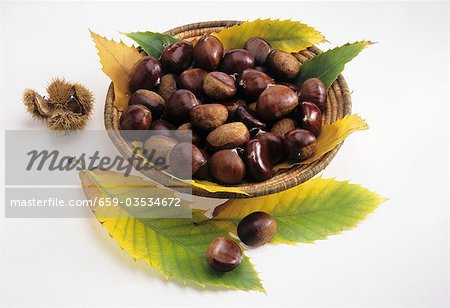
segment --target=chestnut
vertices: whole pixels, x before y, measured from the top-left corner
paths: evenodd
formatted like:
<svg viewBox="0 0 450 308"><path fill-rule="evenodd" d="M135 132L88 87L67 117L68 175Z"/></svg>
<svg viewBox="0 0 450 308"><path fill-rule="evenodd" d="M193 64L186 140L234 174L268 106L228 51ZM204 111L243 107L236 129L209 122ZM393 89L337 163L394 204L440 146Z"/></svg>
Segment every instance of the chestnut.
<svg viewBox="0 0 450 308"><path fill-rule="evenodd" d="M191 123L184 123L178 127L174 133L175 136L178 141L183 142L189 142L195 145L200 146L201 143L202 145L202 140L200 136L194 128L193 128Z"/></svg>
<svg viewBox="0 0 450 308"><path fill-rule="evenodd" d="M273 176L273 171L272 173L273 166L270 158L268 146L259 139L252 139L246 144L245 149L245 153L244 160L247 167L247 170L252 179L259 182L267 180Z"/></svg>
<svg viewBox="0 0 450 308"><path fill-rule="evenodd" d="M228 115L228 111L226 107L220 104L205 104L203 105L198 105L191 109L190 114L190 118L193 125L201 129L208 131L212 130L222 125L227 121Z"/></svg>
<svg viewBox="0 0 450 308"><path fill-rule="evenodd" d="M226 52L222 60L221 68L220 70L228 74L239 74L248 68L253 68L255 65L255 61L254 57L252 53L244 49L233 49Z"/></svg>
<svg viewBox="0 0 450 308"><path fill-rule="evenodd" d="M238 84L240 89L247 99L253 100L257 99L262 92L270 85L273 85L274 83L273 79L268 75L262 72L255 69L247 69L243 71L238 80Z"/></svg>
<svg viewBox="0 0 450 308"><path fill-rule="evenodd" d="M283 138L286 133L295 129L297 126L296 122L293 119L289 118L282 118L276 122L272 125L271 132Z"/></svg>
<svg viewBox="0 0 450 308"><path fill-rule="evenodd" d="M180 89L173 93L169 100L166 104L162 117L167 120L173 122L171 123L179 124L187 122L189 119L189 113L191 109L199 104L195 96L190 90Z"/></svg>
<svg viewBox="0 0 450 308"><path fill-rule="evenodd" d="M262 122L258 117L255 111L252 110L247 107L241 106L236 109L236 120L241 122L245 124L249 129L257 128L261 129L265 129L266 127L266 123Z"/></svg>
<svg viewBox="0 0 450 308"><path fill-rule="evenodd" d="M151 111L152 115L152 119L159 119L164 109L165 103L164 99L160 95L155 92L148 90L144 89L140 89L135 92L130 96L129 101L129 105L142 105L146 107Z"/></svg>
<svg viewBox="0 0 450 308"><path fill-rule="evenodd" d="M206 161L206 163L200 167L194 175L195 178L198 179L204 180L208 180L212 177L211 176L209 169L209 165L208 163L210 159L210 158L209 154L203 149L199 148L199 149Z"/></svg>
<svg viewBox="0 0 450 308"><path fill-rule="evenodd" d="M164 166L166 169L168 166L169 155L172 150L177 144L176 140L167 136L161 135L153 135L146 140L143 145L143 152L144 156L156 162L158 160L161 162L160 167Z"/></svg>
<svg viewBox="0 0 450 308"><path fill-rule="evenodd" d="M312 103L308 102L300 102L297 108L299 119L300 127L309 131L317 138L321 132L322 124L322 115L320 110L318 106Z"/></svg>
<svg viewBox="0 0 450 308"><path fill-rule="evenodd" d="M256 138L261 141L261 142L267 149L269 153L271 163L274 165L281 161L284 155L284 143L283 139L279 136L273 133L261 131L256 134Z"/></svg>
<svg viewBox="0 0 450 308"><path fill-rule="evenodd" d="M202 69L197 68L193 68L183 71L178 78L178 87L181 89L186 89L192 92L198 98L204 95L203 88L203 81L208 72Z"/></svg>
<svg viewBox="0 0 450 308"><path fill-rule="evenodd" d="M169 162L170 170L173 175L182 179L192 179L192 175L196 173L200 168L202 166L207 162L200 150L194 145L188 142L182 142L173 147L169 155Z"/></svg>
<svg viewBox="0 0 450 308"><path fill-rule="evenodd" d="M231 240L224 237L218 237L212 241L209 245L207 249L206 256L207 262L215 271L222 272L227 272L232 270L238 266L243 260L242 251L238 244Z"/></svg>
<svg viewBox="0 0 450 308"><path fill-rule="evenodd" d="M120 118L119 123L121 130L147 130L150 128L152 120L152 115L149 109L142 105L131 105L123 112Z"/></svg>
<svg viewBox="0 0 450 308"><path fill-rule="evenodd" d="M267 57L272 50L271 46L268 42L263 39L259 37L253 37L246 42L244 48L253 54L255 59L255 64L260 66L265 65L267 58Z"/></svg>
<svg viewBox="0 0 450 308"><path fill-rule="evenodd" d="M162 135L169 136L169 137L173 136L172 130L175 130L175 126L167 121L160 119L156 119L158 120L153 121L150 127L150 130L153 130L153 135Z"/></svg>
<svg viewBox="0 0 450 308"><path fill-rule="evenodd" d="M298 74L300 70L300 63L291 53L279 50L274 50L270 52L267 58L267 64L271 72L279 79L285 80L289 80L295 78Z"/></svg>
<svg viewBox="0 0 450 308"><path fill-rule="evenodd" d="M211 35L206 35L201 37L195 45L193 51L193 56L196 66L203 69L210 71L215 70L219 65L223 55L223 46L219 39Z"/></svg>
<svg viewBox="0 0 450 308"><path fill-rule="evenodd" d="M222 72L215 71L209 73L204 77L203 84L203 90L205 94L214 99L227 99L231 98L235 95L237 90L235 82L235 79L231 76L227 74Z"/></svg>
<svg viewBox="0 0 450 308"><path fill-rule="evenodd" d="M176 79L174 74L166 74L161 77L160 83L157 91L160 96L167 102L172 94L177 90L177 84Z"/></svg>
<svg viewBox="0 0 450 308"><path fill-rule="evenodd" d="M207 139L208 148L213 151L228 149L232 149L237 147L241 147L247 143L250 138L250 134L248 129L243 123L239 122L233 122L222 125L218 127L208 134Z"/></svg>
<svg viewBox="0 0 450 308"><path fill-rule="evenodd" d="M290 113L298 104L298 98L297 94L288 87L283 85L274 85L269 87L262 92L257 101L256 111L261 118L265 120L274 120L282 117Z"/></svg>
<svg viewBox="0 0 450 308"><path fill-rule="evenodd" d="M288 87L292 90L297 93L299 92L299 89L295 84L287 82L277 82L277 84L284 85Z"/></svg>
<svg viewBox="0 0 450 308"><path fill-rule="evenodd" d="M284 143L284 147L285 151L289 158L301 161L305 160L311 157L314 153L316 149L316 139L314 135L310 132L306 130L302 129L295 129L285 134Z"/></svg>
<svg viewBox="0 0 450 308"><path fill-rule="evenodd" d="M269 242L276 234L277 228L276 220L269 214L261 211L257 211L250 214L244 217L239 223L237 229L237 233L239 238L242 242L248 246L252 247L256 247L261 246Z"/></svg>
<svg viewBox="0 0 450 308"><path fill-rule="evenodd" d="M320 79L316 78L310 78L305 80L301 86L299 94L299 99L301 102L306 101L316 104L322 112L325 112L327 104L326 105L327 95L327 91L323 83Z"/></svg>
<svg viewBox="0 0 450 308"><path fill-rule="evenodd" d="M188 68L191 64L193 60L193 46L190 42L184 41L180 41L169 45L164 49L161 55L160 61L165 72L169 72L176 73L180 73Z"/></svg>
<svg viewBox="0 0 450 308"><path fill-rule="evenodd" d="M145 89L152 90L159 82L162 75L162 69L160 64L158 60L150 56L146 56L141 59L135 63L131 70L129 80L129 89L130 93L134 93L136 91L140 89Z"/></svg>
<svg viewBox="0 0 450 308"><path fill-rule="evenodd" d="M209 170L211 174L215 179L224 184L237 184L241 182L244 178L246 174L246 167L243 161L239 155L236 149L228 149L219 151L213 154L209 162Z"/></svg>
<svg viewBox="0 0 450 308"><path fill-rule="evenodd" d="M246 104L245 100L238 98L231 98L233 99L215 101L215 103L218 103L225 106L227 108L228 112L228 119L229 121L233 121L237 118L235 116L237 108L240 106L246 106Z"/></svg>

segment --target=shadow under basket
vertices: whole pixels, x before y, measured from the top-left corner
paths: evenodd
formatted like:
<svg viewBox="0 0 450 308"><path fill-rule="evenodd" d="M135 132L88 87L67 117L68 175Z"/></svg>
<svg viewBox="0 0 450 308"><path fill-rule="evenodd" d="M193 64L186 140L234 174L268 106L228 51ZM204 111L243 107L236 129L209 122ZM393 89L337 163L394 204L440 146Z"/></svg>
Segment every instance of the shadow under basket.
<svg viewBox="0 0 450 308"><path fill-rule="evenodd" d="M334 157L342 144L342 142L332 150L324 155L318 160L306 165L299 165L286 169L278 171L272 178L264 182L252 183L245 183L231 186L238 188L249 195L227 192L211 192L191 185L162 173L156 169L145 170L139 171L149 178L170 187L183 192L192 191L193 195L205 197L230 199L241 198L248 198L276 193L280 192L298 185L310 179L325 168ZM349 89L342 75L341 74L328 90L327 102L327 106L326 110L323 114L323 124L329 124L343 117L351 112L351 98ZM133 151L132 145L125 141L122 137L119 131L119 124L120 112L114 106L114 87L111 82L106 98L104 116L105 126L111 139L122 155L127 159L132 157ZM209 22L202 22L190 24L172 29L164 33L180 39L185 39L190 40L242 23L239 21L213 21ZM317 47L313 46L298 53L297 57L301 63L313 57L321 52Z"/></svg>

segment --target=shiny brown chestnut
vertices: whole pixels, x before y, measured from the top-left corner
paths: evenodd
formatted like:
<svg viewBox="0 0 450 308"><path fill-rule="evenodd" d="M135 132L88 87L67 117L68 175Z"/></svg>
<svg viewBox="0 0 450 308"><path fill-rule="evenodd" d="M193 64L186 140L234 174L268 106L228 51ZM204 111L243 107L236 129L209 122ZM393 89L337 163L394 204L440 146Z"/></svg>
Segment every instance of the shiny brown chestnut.
<svg viewBox="0 0 450 308"><path fill-rule="evenodd" d="M270 158L269 149L266 144L262 142L258 139L252 139L247 143L245 147L245 151L244 160L249 174L252 179L259 182L269 179L273 176L273 171L272 173L273 166Z"/></svg>
<svg viewBox="0 0 450 308"><path fill-rule="evenodd" d="M267 125L259 119L255 111L252 110L247 107L241 106L236 109L236 120L241 122L245 124L248 128L249 129L257 128L261 129L265 129Z"/></svg>
<svg viewBox="0 0 450 308"><path fill-rule="evenodd" d="M263 39L259 37L253 37L246 42L244 48L253 54L255 59L255 64L260 66L265 65L267 58L267 57L272 50L271 46L268 42Z"/></svg>
<svg viewBox="0 0 450 308"><path fill-rule="evenodd" d="M295 84L287 82L277 82L277 84L284 85L288 87L295 92L298 93L299 89Z"/></svg>
<svg viewBox="0 0 450 308"><path fill-rule="evenodd" d="M224 184L236 184L241 183L244 178L246 174L246 168L245 164L242 159L239 155L236 149L228 149L219 151L213 154L209 162L209 170L211 174L215 179Z"/></svg>
<svg viewBox="0 0 450 308"><path fill-rule="evenodd" d="M175 126L167 121L160 119L158 119L154 121L153 120L149 130L153 130L152 134L155 135L163 135L171 137L174 133L170 132L176 129Z"/></svg>
<svg viewBox="0 0 450 308"><path fill-rule="evenodd" d="M298 104L297 110L299 118L300 127L309 131L317 138L321 132L322 124L322 115L320 110L318 106L312 103L308 102L302 102Z"/></svg>
<svg viewBox="0 0 450 308"><path fill-rule="evenodd" d="M292 79L297 76L300 70L300 64L298 60L290 53L284 51L278 50L274 50L267 56L267 65L269 69L276 77L276 78L284 80L288 80Z"/></svg>
<svg viewBox="0 0 450 308"><path fill-rule="evenodd" d="M271 163L274 165L281 161L284 156L284 143L283 139L279 136L273 133L261 131L256 134L256 138L261 141L261 142L268 150L270 158Z"/></svg>
<svg viewBox="0 0 450 308"><path fill-rule="evenodd" d="M204 77L203 84L203 90L206 95L212 98L217 100L226 99L232 98L236 94L237 88L235 83L235 79L231 76L227 74L222 72L215 71L209 73Z"/></svg>
<svg viewBox="0 0 450 308"><path fill-rule="evenodd" d="M285 151L289 158L301 161L305 160L311 157L314 153L316 149L316 139L314 135L310 132L306 130L302 129L296 129L285 134L284 143L284 147Z"/></svg>
<svg viewBox="0 0 450 308"><path fill-rule="evenodd" d="M203 130L210 131L222 125L227 121L228 117L228 111L226 107L220 104L205 104L199 105L191 109L190 114L190 118L193 125Z"/></svg>
<svg viewBox="0 0 450 308"><path fill-rule="evenodd" d="M223 55L223 46L219 39L211 35L206 35L201 37L195 45L193 51L193 56L196 66L205 70L212 71L218 68Z"/></svg>
<svg viewBox="0 0 450 308"><path fill-rule="evenodd" d="M250 214L246 216L242 219L238 225L237 229L237 233L239 238L242 242L248 246L253 247L258 247L263 245L269 242L276 234L277 228L276 220L269 214L261 211L257 211Z"/></svg>
<svg viewBox="0 0 450 308"><path fill-rule="evenodd" d="M169 155L169 167L171 174L177 177L184 179L192 179L192 175L196 173L200 168L202 166L207 162L200 150L194 145L188 142L181 142L176 145L171 151Z"/></svg>
<svg viewBox="0 0 450 308"><path fill-rule="evenodd" d="M238 147L242 147L249 141L250 137L249 131L245 125L241 122L233 122L222 125L218 127L208 134L207 139L208 148L213 151L228 149L232 149Z"/></svg>
<svg viewBox="0 0 450 308"><path fill-rule="evenodd" d="M188 122L189 118L189 113L191 109L199 104L195 96L190 90L180 89L173 93L169 100L166 104L162 117L172 123L179 124L183 123Z"/></svg>
<svg viewBox="0 0 450 308"><path fill-rule="evenodd" d="M302 85L300 89L299 95L299 99L301 102L306 101L311 102L317 105L321 111L321 112L325 112L326 109L327 91L323 83L320 79L316 78L310 78L305 80Z"/></svg>
<svg viewBox="0 0 450 308"><path fill-rule="evenodd" d="M223 100L218 100L213 102L218 103L225 106L227 108L229 117L228 116L228 121L231 122L235 120L236 119L235 115L236 111L239 106L246 106L246 101L240 98L231 98L233 99Z"/></svg>
<svg viewBox="0 0 450 308"><path fill-rule="evenodd" d="M247 99L256 100L263 91L270 85L274 85L273 79L268 75L258 70L254 69L246 69L241 74L238 79L238 84L240 89Z"/></svg>
<svg viewBox="0 0 450 308"><path fill-rule="evenodd" d="M132 67L129 80L129 89L130 93L134 93L136 91L140 89L145 89L152 90L159 82L162 75L162 69L160 64L158 60L150 56L146 56L141 59Z"/></svg>
<svg viewBox="0 0 450 308"><path fill-rule="evenodd" d="M165 72L180 73L188 68L191 64L193 60L193 46L190 42L184 41L180 41L169 45L164 49L161 55L160 61Z"/></svg>
<svg viewBox="0 0 450 308"><path fill-rule="evenodd" d="M197 172L194 175L195 179L208 180L212 177L211 176L209 169L209 163L210 157L208 153L203 149L199 148L200 151L207 162L199 168Z"/></svg>
<svg viewBox="0 0 450 308"><path fill-rule="evenodd" d="M165 103L164 99L160 95L155 92L148 90L144 89L140 89L135 92L130 96L129 101L129 105L142 105L146 107L151 111L153 120L160 118L164 109Z"/></svg>
<svg viewBox="0 0 450 308"><path fill-rule="evenodd" d="M254 57L252 53L244 49L233 49L226 52L223 57L221 66L220 70L228 74L238 74L242 73L245 69L249 68L253 68L255 65L255 61Z"/></svg>
<svg viewBox="0 0 450 308"><path fill-rule="evenodd" d="M160 96L167 102L172 94L177 90L177 84L176 79L174 74L166 74L161 77L160 83L157 91Z"/></svg>
<svg viewBox="0 0 450 308"><path fill-rule="evenodd" d="M259 97L257 102L256 109L257 114L264 120L274 120L282 117L290 113L298 104L298 97L296 93L286 86L280 85L273 85L264 90Z"/></svg>
<svg viewBox="0 0 450 308"><path fill-rule="evenodd" d="M178 87L181 89L186 89L191 91L198 98L204 95L203 88L203 83L204 79L208 72L202 69L198 68L193 68L184 71L179 75L178 80Z"/></svg>
<svg viewBox="0 0 450 308"><path fill-rule="evenodd" d="M123 112L120 118L119 124L121 130L147 130L150 128L152 121L152 115L148 108L142 105L131 105Z"/></svg>
<svg viewBox="0 0 450 308"><path fill-rule="evenodd" d="M234 269L241 263L243 259L242 255L242 251L238 244L231 240L224 237L218 237L211 242L208 247L206 254L207 263L216 271L221 272L228 272Z"/></svg>

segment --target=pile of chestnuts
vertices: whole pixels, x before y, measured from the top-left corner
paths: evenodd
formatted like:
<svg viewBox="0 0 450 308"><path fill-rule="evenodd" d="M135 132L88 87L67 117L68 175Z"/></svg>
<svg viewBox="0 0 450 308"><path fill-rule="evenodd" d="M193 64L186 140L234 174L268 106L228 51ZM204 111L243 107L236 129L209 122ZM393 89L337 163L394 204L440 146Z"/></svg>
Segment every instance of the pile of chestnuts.
<svg viewBox="0 0 450 308"><path fill-rule="evenodd" d="M192 149L192 178L206 179L229 185L245 182L259 182L267 180L274 175L273 166L284 160L303 161L312 156L316 149L316 139L321 132L322 114L326 108L327 90L318 78L307 79L299 89L293 82L302 67L294 54L271 48L270 44L262 38L254 37L247 41L244 49L225 50L219 39L211 35L204 35L194 45L187 41L179 41L165 47L159 60L149 55L144 57L134 65L129 80L129 106L121 115L119 124L122 130L154 130L167 137L144 141L144 147L154 148L157 141L165 144L156 146L166 148L169 161ZM188 130L193 131L190 140L174 140L165 133L172 130L181 135ZM174 176L182 176L172 169Z"/></svg>
<svg viewBox="0 0 450 308"><path fill-rule="evenodd" d="M237 230L237 234L240 240L246 245L250 247L258 247L267 243L275 236L277 229L277 225L275 220L271 215L264 212L258 211L250 214L243 218L238 225ZM209 244L206 254L206 258L209 265L215 270L221 272L225 272L230 271L237 267L242 261L242 251L238 244L232 240L225 237L218 237Z"/></svg>

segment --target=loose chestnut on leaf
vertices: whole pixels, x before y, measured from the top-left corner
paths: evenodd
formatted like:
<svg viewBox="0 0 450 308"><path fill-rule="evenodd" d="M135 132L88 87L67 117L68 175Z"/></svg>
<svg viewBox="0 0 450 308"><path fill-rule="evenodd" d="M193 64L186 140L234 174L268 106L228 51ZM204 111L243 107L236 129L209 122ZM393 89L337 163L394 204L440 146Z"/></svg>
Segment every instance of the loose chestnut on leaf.
<svg viewBox="0 0 450 308"><path fill-rule="evenodd" d="M216 72L211 72L207 74L204 78L203 83L203 90L205 94L214 99L227 99L231 98L236 94L237 88L235 83L235 79L231 76L225 73L214 71Z"/></svg>
<svg viewBox="0 0 450 308"><path fill-rule="evenodd" d="M273 85L264 90L259 97L257 102L256 109L257 114L264 120L274 120L282 117L290 113L298 104L298 98L296 93L286 86L280 85Z"/></svg>
<svg viewBox="0 0 450 308"><path fill-rule="evenodd" d="M247 167L248 172L252 179L258 182L265 181L273 176L272 170L273 166L271 162L268 145L264 143L259 139L252 139L246 144L245 149L244 160Z"/></svg>
<svg viewBox="0 0 450 308"><path fill-rule="evenodd" d="M305 160L311 157L314 153L316 149L316 139L314 135L310 132L306 130L302 129L296 129L285 134L284 143L284 147L285 151L289 158L301 161Z"/></svg>
<svg viewBox="0 0 450 308"><path fill-rule="evenodd" d="M274 75L280 79L285 80L290 80L296 77L300 70L300 64L298 60L291 54L287 52L279 50L274 50L267 56L267 63L270 70Z"/></svg>
<svg viewBox="0 0 450 308"><path fill-rule="evenodd" d="M241 182L244 178L246 174L246 168L245 164L239 155L236 149L230 149L228 150L222 150L217 152L213 154L209 162L209 170L211 174L215 179L224 184L237 184Z"/></svg>
<svg viewBox="0 0 450 308"><path fill-rule="evenodd" d="M198 40L194 47L193 54L194 61L196 66L203 69L210 71L215 70L219 65L223 55L223 46L220 40L215 37L211 35L205 35Z"/></svg>
<svg viewBox="0 0 450 308"><path fill-rule="evenodd" d="M234 49L227 51L224 55L221 66L220 70L228 74L238 74L242 73L245 69L249 68L253 68L255 65L255 61L254 57L252 53L244 49Z"/></svg>
<svg viewBox="0 0 450 308"><path fill-rule="evenodd" d="M317 138L321 132L322 124L322 115L320 110L317 105L309 102L302 102L298 105L297 110L299 118L300 127L309 131Z"/></svg>
<svg viewBox="0 0 450 308"><path fill-rule="evenodd" d="M243 218L238 225L237 229L237 233L241 241L248 246L252 247L256 247L261 246L267 243L275 236L277 229L277 225L275 219L271 215L264 212L258 211L250 214Z"/></svg>
<svg viewBox="0 0 450 308"><path fill-rule="evenodd" d="M245 49L253 54L255 59L255 64L259 66L265 65L266 63L267 58L272 49L269 43L263 39L258 37L253 37L246 42L244 48Z"/></svg>
<svg viewBox="0 0 450 308"><path fill-rule="evenodd" d="M179 73L187 69L191 64L193 60L193 46L190 42L184 41L179 41L167 46L162 52L160 61L165 72Z"/></svg>
<svg viewBox="0 0 450 308"><path fill-rule="evenodd" d="M238 244L231 240L224 237L218 237L209 244L206 255L207 263L215 270L219 272L227 272L232 270L238 266L243 260L242 251Z"/></svg>
<svg viewBox="0 0 450 308"><path fill-rule="evenodd" d="M135 92L130 96L129 101L129 105L142 105L146 107L151 111L153 120L159 119L164 109L165 103L164 99L160 95L155 92L148 90L144 89L140 89Z"/></svg>
<svg viewBox="0 0 450 308"><path fill-rule="evenodd" d="M130 93L134 93L136 91L140 89L146 89L151 90L159 83L162 76L162 69L160 64L158 60L150 56L146 56L141 59L136 63L134 65L131 71L129 81L129 89Z"/></svg>
<svg viewBox="0 0 450 308"><path fill-rule="evenodd" d="M323 83L320 79L316 78L311 78L304 81L300 89L299 98L300 101L303 102L305 101L313 103L317 105L321 111L321 112L325 112L326 109L327 91Z"/></svg>

